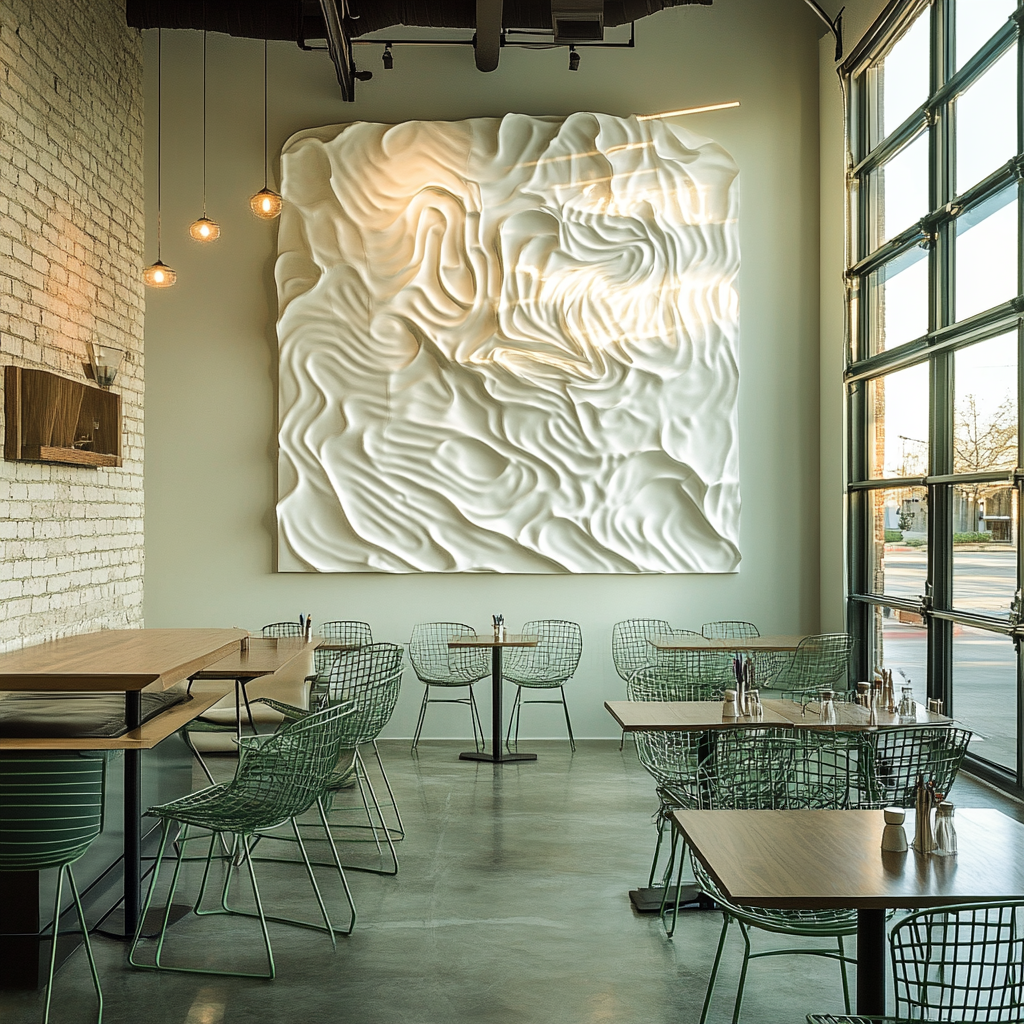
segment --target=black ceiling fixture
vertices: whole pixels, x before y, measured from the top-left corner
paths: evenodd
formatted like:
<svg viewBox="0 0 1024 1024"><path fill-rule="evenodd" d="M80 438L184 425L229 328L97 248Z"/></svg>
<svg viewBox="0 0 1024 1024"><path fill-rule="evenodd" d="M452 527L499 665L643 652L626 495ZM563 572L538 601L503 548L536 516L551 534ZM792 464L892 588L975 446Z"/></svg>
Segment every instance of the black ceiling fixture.
<svg viewBox="0 0 1024 1024"><path fill-rule="evenodd" d="M667 8L688 5L710 6L714 0L267 0L266 7L241 0L126 0L127 24L141 29L154 28L209 30L246 38L293 41L305 49L328 49L334 63L343 99L353 100L355 80L368 80L372 72L355 70L351 43L376 32L400 26L430 28L475 29L475 37L464 41L475 48L476 65L482 72L496 69L502 45L602 45L605 29L626 25ZM534 42L509 42L507 33L525 29L534 33Z"/></svg>

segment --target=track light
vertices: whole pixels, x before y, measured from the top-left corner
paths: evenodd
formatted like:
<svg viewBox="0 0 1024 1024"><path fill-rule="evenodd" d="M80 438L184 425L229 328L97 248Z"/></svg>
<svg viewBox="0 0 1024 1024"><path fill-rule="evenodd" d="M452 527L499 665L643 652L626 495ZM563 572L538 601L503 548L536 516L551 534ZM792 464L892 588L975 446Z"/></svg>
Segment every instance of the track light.
<svg viewBox="0 0 1024 1024"><path fill-rule="evenodd" d="M382 62L385 70L392 70L394 65L394 61L391 42L387 42L382 56Z"/></svg>
<svg viewBox="0 0 1024 1024"><path fill-rule="evenodd" d="M574 45L570 45L569 50L569 70L573 72L578 71L580 62L581 55L576 49Z"/></svg>

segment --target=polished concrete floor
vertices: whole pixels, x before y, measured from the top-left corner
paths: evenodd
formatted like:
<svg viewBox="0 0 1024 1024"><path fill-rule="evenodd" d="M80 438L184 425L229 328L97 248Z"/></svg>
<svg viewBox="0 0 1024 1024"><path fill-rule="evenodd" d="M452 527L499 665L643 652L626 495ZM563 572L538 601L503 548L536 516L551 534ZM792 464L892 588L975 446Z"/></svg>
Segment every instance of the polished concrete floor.
<svg viewBox="0 0 1024 1024"><path fill-rule="evenodd" d="M538 762L496 767L457 760L464 743L422 742L415 757L398 741L380 744L407 828L397 877L348 872L359 915L354 933L332 950L327 934L270 924L278 977L273 981L137 971L126 966L124 946L99 936L94 940L106 1001L104 1021L155 1024L352 1021L369 1024L617 1024L621 1022L697 1022L722 920L715 912L689 912L670 942L655 915L635 914L626 892L645 880L653 847L654 788L629 743L621 754L617 742L584 741L573 756L563 742L522 743L540 754ZM814 956L754 961L749 973L742 1018L745 1024L800 1024L808 1011L842 1011L839 968ZM168 942L167 961L261 970L259 924L249 919L190 916L173 927ZM256 865L268 913L315 916L317 910L303 870L298 866L263 863ZM80 950L57 976L52 1017L54 1024L95 1020L86 959ZM710 1020L729 1021L739 966L741 939L733 935ZM1021 806L963 777L952 795L960 806L996 806L1020 818ZM42 995L0 993L0 1020L13 1024L40 1019ZM337 922L345 921L337 878L322 868L317 872ZM368 866L378 863L373 845L348 843L342 858ZM194 895L199 869L191 865L185 887ZM217 774L231 774L231 762L223 757L216 765ZM337 820L357 820L339 810ZM310 848L323 857L324 843Z"/></svg>

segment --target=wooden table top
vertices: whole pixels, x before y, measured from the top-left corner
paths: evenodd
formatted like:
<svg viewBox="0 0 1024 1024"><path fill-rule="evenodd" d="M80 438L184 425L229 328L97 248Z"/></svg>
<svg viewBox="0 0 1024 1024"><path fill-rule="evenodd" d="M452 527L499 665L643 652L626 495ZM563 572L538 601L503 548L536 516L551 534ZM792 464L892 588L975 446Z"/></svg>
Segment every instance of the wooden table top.
<svg viewBox="0 0 1024 1024"><path fill-rule="evenodd" d="M107 630L66 637L0 654L0 690L121 691L141 690L149 687L162 690L220 660L230 653L248 633L242 629L147 629Z"/></svg>
<svg viewBox="0 0 1024 1024"><path fill-rule="evenodd" d="M751 810L673 811L674 822L724 894L744 905L794 909L865 908L921 909L955 903L1024 898L1024 825L995 810L956 808L954 820L958 838L958 856L919 855L913 850L898 854L881 851L883 812L851 810ZM913 839L913 813L907 812L907 837Z"/></svg>
<svg viewBox="0 0 1024 1024"><path fill-rule="evenodd" d="M482 648L487 647L533 647L538 645L540 641L540 635L516 634L507 634L505 640L498 641L494 639L493 635L466 635L454 636L449 639L448 644L449 648L462 647Z"/></svg>
<svg viewBox="0 0 1024 1024"><path fill-rule="evenodd" d="M792 720L765 706L763 718L757 719L747 716L724 718L723 713L723 700L710 701L668 702L625 701L605 701L605 707L624 731L683 731L770 725L792 727Z"/></svg>
<svg viewBox="0 0 1024 1024"><path fill-rule="evenodd" d="M192 678L204 680L215 679L252 679L274 673L301 655L317 648L322 638L314 636L309 642L300 637L262 638L250 638L248 651L242 651L237 647L226 657L193 674Z"/></svg>
<svg viewBox="0 0 1024 1024"><path fill-rule="evenodd" d="M763 699L763 705L789 720L795 728L831 728L843 731L865 731L875 728L890 728L920 725L950 725L954 721L947 716L930 712L921 704L916 705L915 720L903 722L898 714L879 710L876 715L877 726L870 726L870 709L856 704L844 702L834 703L837 722L830 726L822 726L819 714L820 705L817 701L808 703L805 712L800 702L778 699Z"/></svg>
<svg viewBox="0 0 1024 1024"><path fill-rule="evenodd" d="M677 650L733 652L749 652L794 651L807 635L767 635L756 637L708 639L699 636L669 635L656 635L648 637L648 642L657 649L666 651Z"/></svg>

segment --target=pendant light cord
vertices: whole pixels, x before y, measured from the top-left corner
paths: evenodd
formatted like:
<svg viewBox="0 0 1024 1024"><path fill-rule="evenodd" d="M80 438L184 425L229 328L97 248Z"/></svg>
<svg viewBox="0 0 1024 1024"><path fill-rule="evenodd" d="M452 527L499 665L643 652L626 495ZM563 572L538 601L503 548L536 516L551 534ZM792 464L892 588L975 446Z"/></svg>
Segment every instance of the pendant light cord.
<svg viewBox="0 0 1024 1024"><path fill-rule="evenodd" d="M268 143L268 115L267 111L268 105L267 99L268 95L267 76L267 39L265 35L264 44L264 143L265 165L265 180L264 189L268 188L269 184L269 166Z"/></svg>
<svg viewBox="0 0 1024 1024"><path fill-rule="evenodd" d="M157 262L161 262L162 222L162 28L158 26L158 135L157 146L158 168L157 180L158 188L158 257Z"/></svg>
<svg viewBox="0 0 1024 1024"><path fill-rule="evenodd" d="M207 219L207 31L204 27L203 40L203 216L203 220ZM204 3L204 26L205 24L205 1Z"/></svg>

